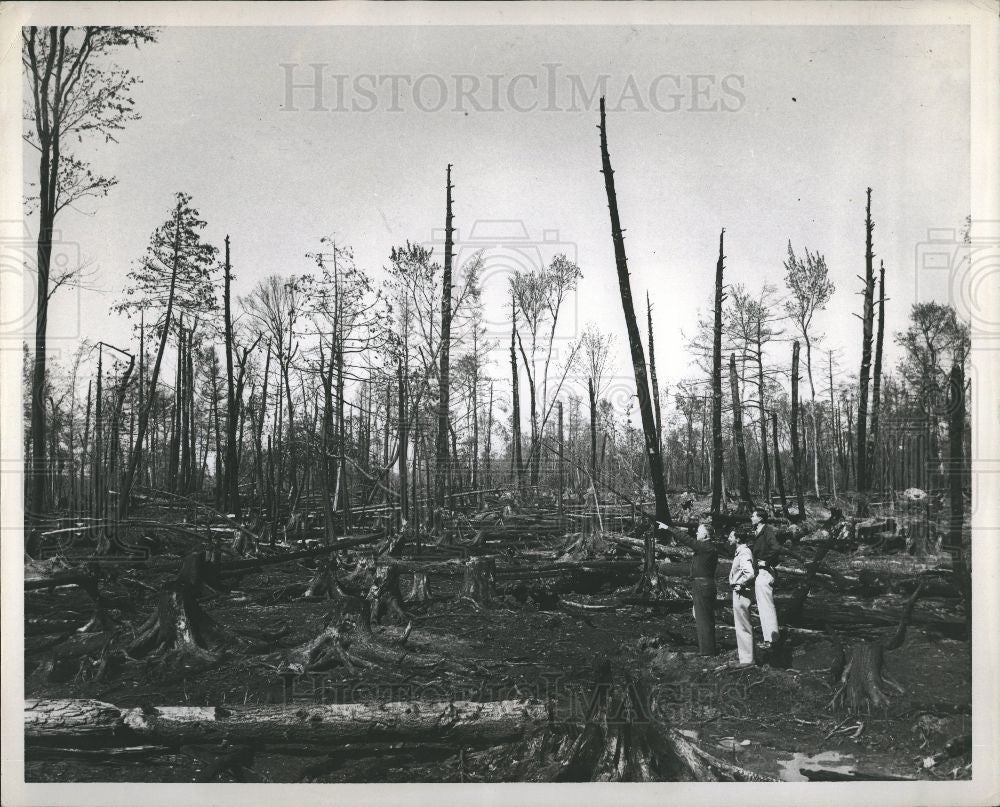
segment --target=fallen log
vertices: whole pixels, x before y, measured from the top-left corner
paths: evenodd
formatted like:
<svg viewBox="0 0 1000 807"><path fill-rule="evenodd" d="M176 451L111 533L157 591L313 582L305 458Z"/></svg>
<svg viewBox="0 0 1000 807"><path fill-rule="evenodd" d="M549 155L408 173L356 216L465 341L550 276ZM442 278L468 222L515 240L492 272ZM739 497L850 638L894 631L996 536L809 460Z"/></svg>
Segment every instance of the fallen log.
<svg viewBox="0 0 1000 807"><path fill-rule="evenodd" d="M95 700L58 700L26 699L24 707L25 743L85 744L97 740L115 744L135 745L137 740L174 745L202 743L312 743L341 744L350 742L406 739L444 741L466 744L495 744L518 739L526 732L542 728L550 722L546 704L533 700L426 702L414 701L377 704L328 704L230 708L207 706L172 706L123 708Z"/></svg>

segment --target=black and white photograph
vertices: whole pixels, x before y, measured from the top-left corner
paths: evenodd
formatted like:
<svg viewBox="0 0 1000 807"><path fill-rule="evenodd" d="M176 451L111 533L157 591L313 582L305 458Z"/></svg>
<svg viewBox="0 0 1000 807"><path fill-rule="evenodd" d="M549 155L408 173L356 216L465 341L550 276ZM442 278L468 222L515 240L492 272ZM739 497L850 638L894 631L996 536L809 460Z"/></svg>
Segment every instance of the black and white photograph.
<svg viewBox="0 0 1000 807"><path fill-rule="evenodd" d="M4 805L252 804L307 797L323 803L638 804L997 804L998 693L1000 237L998 2L802 3L4 3L0 11L4 164L0 221Z"/></svg>

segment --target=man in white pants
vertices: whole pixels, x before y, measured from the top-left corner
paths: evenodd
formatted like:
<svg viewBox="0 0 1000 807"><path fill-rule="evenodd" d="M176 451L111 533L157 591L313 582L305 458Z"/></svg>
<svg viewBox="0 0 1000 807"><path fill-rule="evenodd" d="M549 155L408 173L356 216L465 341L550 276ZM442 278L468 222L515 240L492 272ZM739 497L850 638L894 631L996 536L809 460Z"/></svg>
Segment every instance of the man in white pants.
<svg viewBox="0 0 1000 807"><path fill-rule="evenodd" d="M772 643L778 641L780 637L778 621L774 600L775 569L783 549L777 539L774 528L767 523L767 512L758 508L750 516L756 535L752 552L756 567L755 591L763 638L761 649L769 649Z"/></svg>
<svg viewBox="0 0 1000 807"><path fill-rule="evenodd" d="M751 599L749 595L754 575L753 559L750 547L746 542L750 537L737 537L735 531L730 533L729 542L735 546L735 553L729 577L729 582L732 593L735 632L736 632L738 656L740 666L751 666L754 662L754 640L750 612Z"/></svg>

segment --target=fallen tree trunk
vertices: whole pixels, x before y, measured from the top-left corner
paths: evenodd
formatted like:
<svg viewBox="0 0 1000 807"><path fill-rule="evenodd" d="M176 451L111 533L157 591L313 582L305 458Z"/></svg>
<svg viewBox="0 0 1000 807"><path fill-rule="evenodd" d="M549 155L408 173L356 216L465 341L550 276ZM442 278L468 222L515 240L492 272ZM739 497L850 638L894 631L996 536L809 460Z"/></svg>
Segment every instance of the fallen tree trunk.
<svg viewBox="0 0 1000 807"><path fill-rule="evenodd" d="M521 738L526 731L542 728L550 722L546 704L532 700L428 702L413 701L378 704L329 704L231 708L204 706L174 706L123 708L95 700L56 700L26 699L24 707L25 743L73 743L99 740L127 745L139 740L173 744L213 743L225 740L231 743L341 743L386 740L429 740L471 744L495 744Z"/></svg>

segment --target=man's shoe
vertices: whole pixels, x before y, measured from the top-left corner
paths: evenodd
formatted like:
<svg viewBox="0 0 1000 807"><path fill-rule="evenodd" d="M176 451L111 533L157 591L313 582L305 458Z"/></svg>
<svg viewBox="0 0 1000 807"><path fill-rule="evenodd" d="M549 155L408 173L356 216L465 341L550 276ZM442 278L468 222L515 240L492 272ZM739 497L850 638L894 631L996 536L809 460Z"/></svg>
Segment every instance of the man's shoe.
<svg viewBox="0 0 1000 807"><path fill-rule="evenodd" d="M757 648L764 650L770 650L772 647L772 643L768 641L764 641L759 644Z"/></svg>

